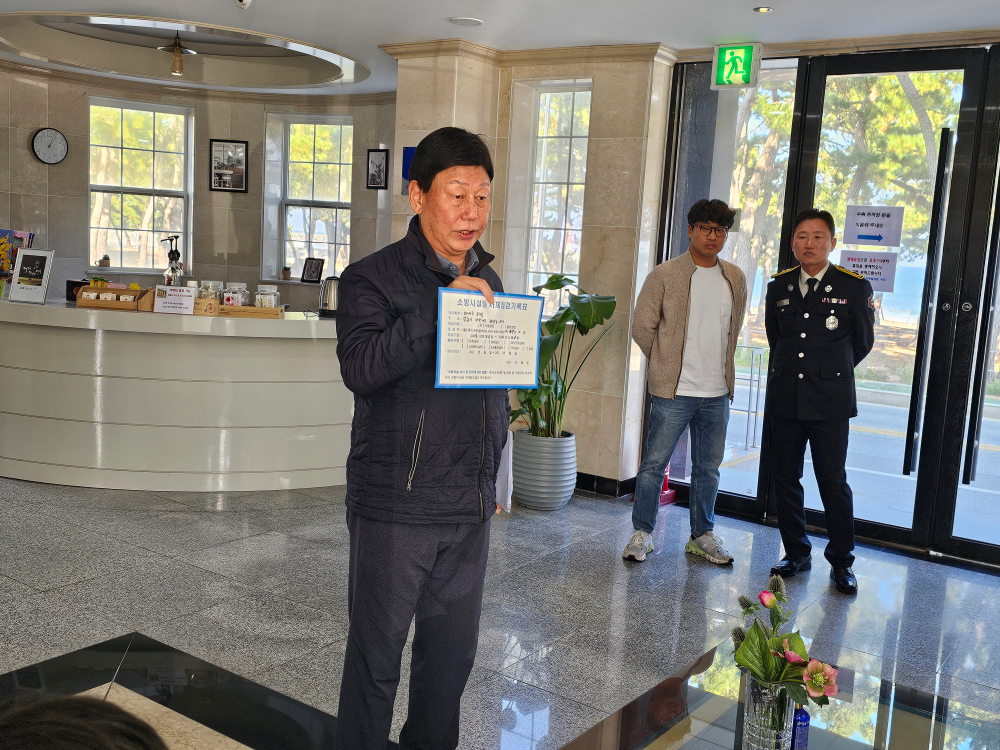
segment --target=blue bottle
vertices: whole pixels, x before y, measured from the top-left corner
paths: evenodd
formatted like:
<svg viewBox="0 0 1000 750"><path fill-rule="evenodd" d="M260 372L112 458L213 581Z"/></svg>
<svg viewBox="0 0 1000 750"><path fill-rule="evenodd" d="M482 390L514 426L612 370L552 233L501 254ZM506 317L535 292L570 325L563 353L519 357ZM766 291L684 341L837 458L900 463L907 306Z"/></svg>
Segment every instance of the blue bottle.
<svg viewBox="0 0 1000 750"><path fill-rule="evenodd" d="M808 746L808 738L810 722L810 716L806 709L800 704L796 704L794 715L792 738L791 746L792 750L807 750Z"/></svg>

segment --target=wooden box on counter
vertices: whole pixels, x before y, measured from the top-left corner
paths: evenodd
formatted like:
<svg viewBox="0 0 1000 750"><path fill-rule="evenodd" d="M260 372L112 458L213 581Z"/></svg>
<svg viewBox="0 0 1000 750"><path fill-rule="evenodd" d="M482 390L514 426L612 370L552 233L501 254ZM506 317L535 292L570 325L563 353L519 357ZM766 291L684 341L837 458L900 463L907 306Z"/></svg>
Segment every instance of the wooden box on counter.
<svg viewBox="0 0 1000 750"><path fill-rule="evenodd" d="M152 312L153 308L155 288L151 288L139 290L125 289L110 289L106 287L99 287L85 286L76 290L76 305L80 308L88 308L127 311ZM136 299L132 302L115 300L87 299L83 297L83 292L91 292L102 293L113 292L119 295L124 294L135 295Z"/></svg>
<svg viewBox="0 0 1000 750"><path fill-rule="evenodd" d="M220 305L218 313L220 317L248 318L265 319L284 319L284 309L281 307L270 308L251 306L242 306Z"/></svg>

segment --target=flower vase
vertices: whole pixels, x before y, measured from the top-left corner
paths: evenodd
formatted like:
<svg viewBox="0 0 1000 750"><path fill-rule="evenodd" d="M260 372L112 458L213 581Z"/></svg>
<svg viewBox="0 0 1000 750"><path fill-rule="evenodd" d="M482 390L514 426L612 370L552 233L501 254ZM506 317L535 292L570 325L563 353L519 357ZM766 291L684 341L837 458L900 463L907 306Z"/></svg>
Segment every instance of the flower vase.
<svg viewBox="0 0 1000 750"><path fill-rule="evenodd" d="M794 718L792 703L785 688L779 684L761 683L747 673L744 713L743 750L790 750Z"/></svg>

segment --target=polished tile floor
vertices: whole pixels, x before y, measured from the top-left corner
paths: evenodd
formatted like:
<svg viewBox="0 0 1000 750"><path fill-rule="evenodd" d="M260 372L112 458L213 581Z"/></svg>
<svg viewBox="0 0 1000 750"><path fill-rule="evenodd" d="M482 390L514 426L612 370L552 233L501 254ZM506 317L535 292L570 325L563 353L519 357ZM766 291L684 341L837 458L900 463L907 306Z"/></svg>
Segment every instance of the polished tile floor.
<svg viewBox="0 0 1000 750"><path fill-rule="evenodd" d="M159 493L92 490L0 480L0 674L136 630L330 714L336 712L346 630L347 537L342 488L252 493ZM658 551L642 564L624 564L619 555L632 530L628 501L579 495L562 512L538 513L521 508L494 519L479 652L463 705L462 748L557 748L726 639L738 613L737 595L758 591L781 552L777 530L720 516L717 527L737 561L723 569L683 554L688 525L686 508L663 508L654 537ZM859 597L850 600L831 590L824 564L789 584L801 628L819 655L846 666L895 675L897 683L932 692L974 695L982 708L994 709L1000 681L1000 579L990 572L945 565L866 546L858 555ZM392 738L397 736L407 701L405 679L400 687Z"/></svg>

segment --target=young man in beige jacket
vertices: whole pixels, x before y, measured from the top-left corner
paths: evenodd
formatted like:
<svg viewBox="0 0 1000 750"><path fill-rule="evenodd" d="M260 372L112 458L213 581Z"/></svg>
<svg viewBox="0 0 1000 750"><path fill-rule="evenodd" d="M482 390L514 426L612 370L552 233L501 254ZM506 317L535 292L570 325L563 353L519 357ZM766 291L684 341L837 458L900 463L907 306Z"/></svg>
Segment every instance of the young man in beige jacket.
<svg viewBox="0 0 1000 750"><path fill-rule="evenodd" d="M651 535L655 525L665 469L683 431L690 425L692 453L690 500L691 536L684 549L717 564L731 563L733 559L714 530L714 510L720 475L719 468L724 454L730 402L734 399L734 354L748 295L744 274L736 265L718 258L736 215L722 200L700 200L688 212L689 251L656 267L648 276L639 295L633 319L633 338L648 359L648 388L652 398L648 435L636 484L632 515L634 532L622 554L625 560L643 561L653 547Z"/></svg>

